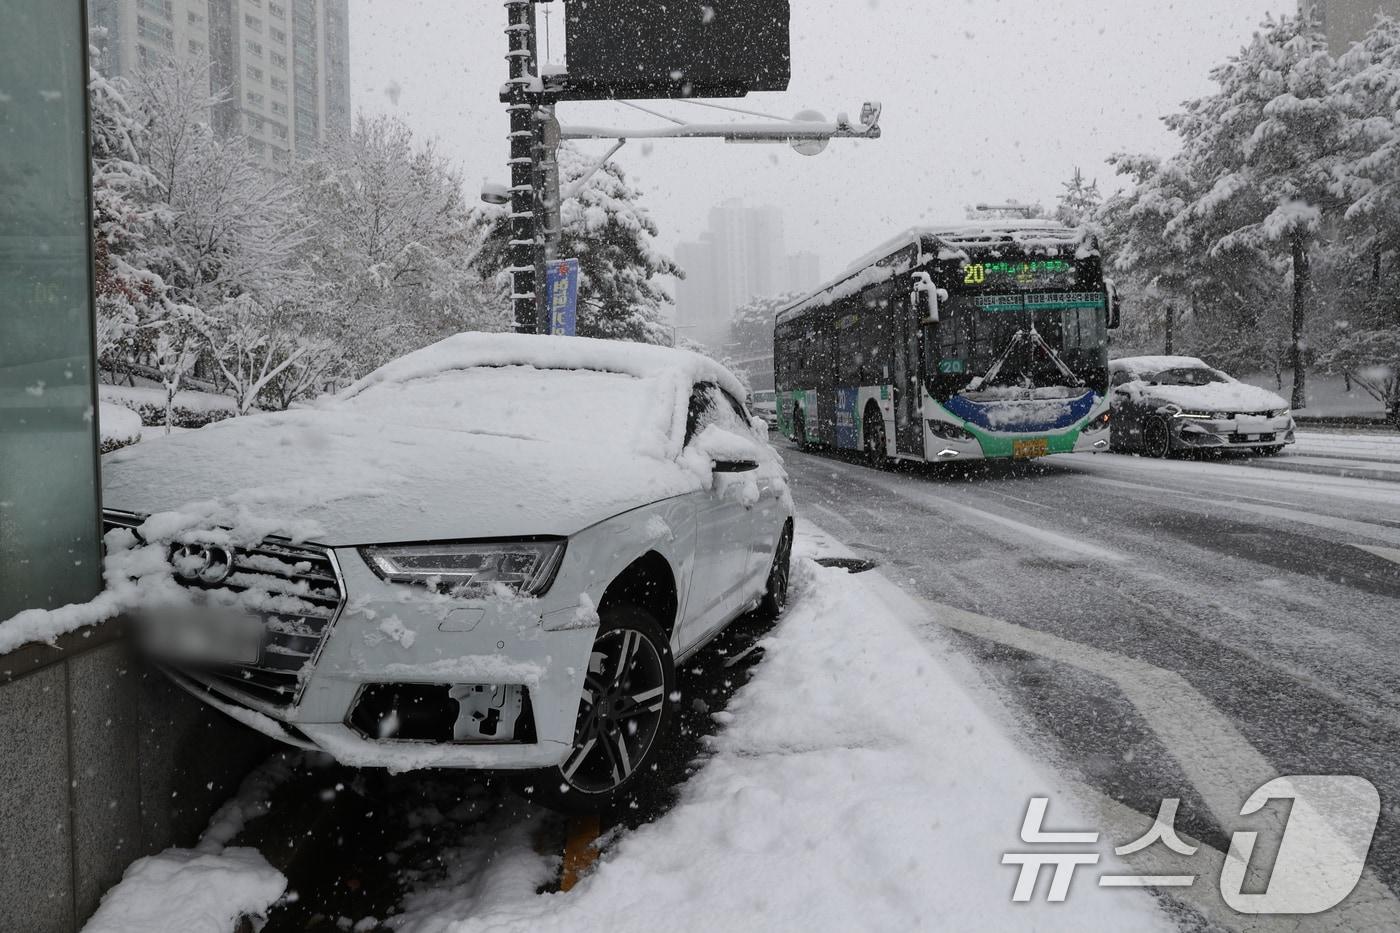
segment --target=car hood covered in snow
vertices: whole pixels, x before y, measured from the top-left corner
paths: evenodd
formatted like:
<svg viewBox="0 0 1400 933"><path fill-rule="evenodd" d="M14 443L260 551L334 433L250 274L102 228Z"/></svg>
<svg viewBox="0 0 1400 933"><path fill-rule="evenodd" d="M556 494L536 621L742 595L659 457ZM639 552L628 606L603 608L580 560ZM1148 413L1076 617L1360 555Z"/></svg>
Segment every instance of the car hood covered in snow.
<svg viewBox="0 0 1400 933"><path fill-rule="evenodd" d="M1287 402L1275 393L1259 387L1239 382L1217 383L1198 386L1157 385L1143 385L1141 390L1145 396L1165 403L1179 405L1182 409L1208 412L1223 411L1234 413L1259 413L1285 409L1289 407Z"/></svg>
<svg viewBox="0 0 1400 933"><path fill-rule="evenodd" d="M208 514L210 522L233 526L254 523L273 532L334 546L521 535L569 535L628 509L700 488L701 477L675 462L640 455L604 457L573 444L395 423L347 409L298 411L240 418L122 450L103 459L104 507L143 514L165 512Z"/></svg>
<svg viewBox="0 0 1400 933"><path fill-rule="evenodd" d="M257 537L274 533L333 546L530 535L569 535L632 508L700 489L710 482L708 458L682 450L692 385L709 381L742 392L732 373L705 357L672 349L589 339L501 334L460 334L394 361L342 392L307 409L237 418L176 436L162 437L103 458L104 505L135 513L177 512L161 525L226 527Z"/></svg>

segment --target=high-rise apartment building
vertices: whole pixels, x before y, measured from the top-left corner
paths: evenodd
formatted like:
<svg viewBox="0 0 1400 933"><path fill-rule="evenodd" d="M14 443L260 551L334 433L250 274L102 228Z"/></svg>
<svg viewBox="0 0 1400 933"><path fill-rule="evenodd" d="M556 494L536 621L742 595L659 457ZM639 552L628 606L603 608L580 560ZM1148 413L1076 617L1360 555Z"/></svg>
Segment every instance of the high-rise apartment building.
<svg viewBox="0 0 1400 933"><path fill-rule="evenodd" d="M1372 28L1378 14L1385 14L1400 20L1400 0L1299 0L1300 15L1317 23L1327 37L1330 50L1335 56L1345 52L1352 44L1361 40Z"/></svg>
<svg viewBox="0 0 1400 933"><path fill-rule="evenodd" d="M729 322L735 310L754 299L816 287L820 277L820 258L810 252L788 256L785 245L784 216L780 208L768 206L747 207L734 198L710 209L707 229L697 240L678 245L675 259L688 276L678 284L676 321L679 334L720 351L729 340Z"/></svg>
<svg viewBox="0 0 1400 933"><path fill-rule="evenodd" d="M211 123L220 134L245 134L258 160L271 167L285 170L295 156L307 156L325 140L350 133L348 0L89 0L91 24L106 31L101 41L104 68L112 75L133 74L146 64L172 59L209 65L211 88L228 99L211 114Z"/></svg>

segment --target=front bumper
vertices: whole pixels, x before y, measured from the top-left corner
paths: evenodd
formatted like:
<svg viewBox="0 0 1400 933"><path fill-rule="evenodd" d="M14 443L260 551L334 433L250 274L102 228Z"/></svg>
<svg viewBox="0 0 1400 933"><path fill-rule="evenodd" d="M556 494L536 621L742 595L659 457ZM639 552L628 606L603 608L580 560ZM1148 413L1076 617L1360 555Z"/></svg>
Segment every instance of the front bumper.
<svg viewBox="0 0 1400 933"><path fill-rule="evenodd" d="M246 725L293 746L323 750L345 765L401 771L429 767L499 770L543 768L562 763L572 744L578 708L597 622L579 611L577 594L589 588L567 579L578 574L567 559L547 597L532 599L448 600L414 587L385 583L366 565L355 548L334 550L347 597L315 660L302 669L297 694L281 703L239 688L237 681L185 666L175 673L176 682ZM467 723L468 705L442 719L433 737L395 738L396 717L368 721L356 709L374 689L386 688L422 695L442 697L478 686L527 697L523 710L493 727L493 736L481 735L479 723ZM573 593L574 601L563 605L564 595Z"/></svg>
<svg viewBox="0 0 1400 933"><path fill-rule="evenodd" d="M1175 442L1182 448L1205 450L1251 449L1265 447L1281 447L1295 443L1295 425L1292 417L1267 418L1193 419L1176 417L1170 421Z"/></svg>

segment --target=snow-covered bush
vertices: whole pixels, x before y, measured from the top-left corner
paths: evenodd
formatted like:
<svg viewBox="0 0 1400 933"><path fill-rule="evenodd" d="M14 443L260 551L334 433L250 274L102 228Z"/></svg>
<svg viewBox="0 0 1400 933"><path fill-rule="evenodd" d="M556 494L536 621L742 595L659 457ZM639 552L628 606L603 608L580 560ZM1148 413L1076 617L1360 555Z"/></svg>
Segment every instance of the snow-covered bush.
<svg viewBox="0 0 1400 933"><path fill-rule="evenodd" d="M124 406L104 401L98 404L98 414L100 441L100 453L105 454L139 442L142 437L142 419L137 413Z"/></svg>

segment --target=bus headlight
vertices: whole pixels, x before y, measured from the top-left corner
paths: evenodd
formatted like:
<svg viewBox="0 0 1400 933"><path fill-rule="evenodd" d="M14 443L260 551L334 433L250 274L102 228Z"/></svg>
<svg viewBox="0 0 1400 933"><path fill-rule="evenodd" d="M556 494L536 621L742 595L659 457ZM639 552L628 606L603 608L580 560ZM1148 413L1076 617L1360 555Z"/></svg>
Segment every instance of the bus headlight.
<svg viewBox="0 0 1400 933"><path fill-rule="evenodd" d="M947 422L930 419L926 421L931 433L938 437L946 440L967 441L976 441L975 436L964 428Z"/></svg>
<svg viewBox="0 0 1400 933"><path fill-rule="evenodd" d="M1108 428L1111 422L1111 413L1107 411L1088 422L1082 429L1082 433L1086 434L1099 432Z"/></svg>

